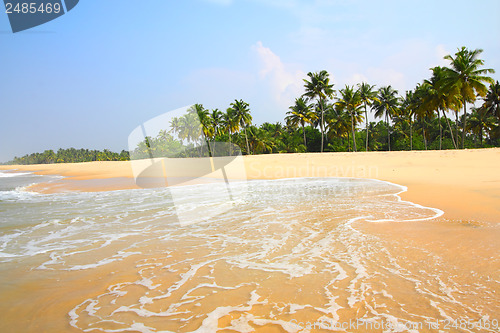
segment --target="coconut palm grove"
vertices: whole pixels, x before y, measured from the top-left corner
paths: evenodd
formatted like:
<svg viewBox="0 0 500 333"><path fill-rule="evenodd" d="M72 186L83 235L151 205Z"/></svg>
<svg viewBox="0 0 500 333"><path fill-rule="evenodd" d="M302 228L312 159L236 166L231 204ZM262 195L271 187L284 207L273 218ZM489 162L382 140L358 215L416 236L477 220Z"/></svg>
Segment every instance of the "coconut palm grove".
<svg viewBox="0 0 500 333"><path fill-rule="evenodd" d="M183 118L174 118L170 125L171 129L162 131L155 138L147 137L132 153L132 158L146 158L150 156L173 156L187 146L196 147L202 137L207 143L210 151L211 142L229 142L239 146L243 154L323 152L387 151L396 150L428 150L500 147L500 84L489 76L495 70L487 68L481 57L482 49L471 50L462 46L455 54L443 57L449 62L448 66L431 68L431 76L420 83L411 91L399 92L389 85L380 87L364 82L354 86L347 85L340 87L333 84L327 71L309 72L304 80L305 94L297 97L286 113L283 123L264 123L259 126L252 124L251 106L243 100L234 100L224 112L218 109L209 110L196 103ZM114 153L107 150L103 152L72 148L33 154L15 159L8 163L21 164L78 162L101 160L129 160L129 152ZM190 121L188 117L196 117L199 121ZM188 124L199 124L191 129Z"/></svg>

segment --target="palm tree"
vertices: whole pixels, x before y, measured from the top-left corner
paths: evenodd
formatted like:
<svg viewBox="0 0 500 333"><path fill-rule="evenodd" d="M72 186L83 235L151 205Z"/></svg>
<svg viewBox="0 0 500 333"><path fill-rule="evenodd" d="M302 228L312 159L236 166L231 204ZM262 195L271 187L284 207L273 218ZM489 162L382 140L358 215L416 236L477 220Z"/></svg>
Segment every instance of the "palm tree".
<svg viewBox="0 0 500 333"><path fill-rule="evenodd" d="M322 71L314 73L310 72L307 74L311 81L304 79L305 84L304 86L306 91L304 94L304 96L312 100L316 98L318 100L321 114L320 117L321 141L321 152L323 152L324 144L324 102L333 96L334 92L333 88L333 84L330 84L329 74L326 70L322 70Z"/></svg>
<svg viewBox="0 0 500 333"><path fill-rule="evenodd" d="M500 122L500 86L499 81L496 81L496 83L490 85L490 87L486 96L484 99L484 103L482 107L486 110L486 112L493 116L496 116Z"/></svg>
<svg viewBox="0 0 500 333"><path fill-rule="evenodd" d="M269 133L271 137L276 138L280 137L283 133L286 130L280 122L272 123L266 122L261 125L261 129L262 129L268 133Z"/></svg>
<svg viewBox="0 0 500 333"><path fill-rule="evenodd" d="M433 104L427 102L430 96L432 96L431 87L429 84L424 83L417 86L415 92L416 104L415 113L416 119L416 123L422 130L423 140L426 151L427 149L427 137L428 133L427 131L427 127L434 115L435 108Z"/></svg>
<svg viewBox="0 0 500 333"><path fill-rule="evenodd" d="M313 109L314 107L313 113L314 113L312 125L315 128L319 126L320 128L320 137L321 135L321 123L322 113L323 115L323 126L324 138L323 145L327 147L327 137L328 139L327 132L327 113L335 106L326 99L324 99L314 104ZM321 152L321 148L320 146L320 150Z"/></svg>
<svg viewBox="0 0 500 333"><path fill-rule="evenodd" d="M390 140L390 119L397 111L399 105L399 101L397 95L399 93L390 86L383 87L379 89L377 97L379 99L374 102L375 117L378 118L385 116L387 125L388 137L388 150L391 151Z"/></svg>
<svg viewBox="0 0 500 333"><path fill-rule="evenodd" d="M417 105L418 101L416 96L413 91L406 91L405 97L402 100L399 112L400 117L409 122L409 132L410 148L410 152L413 148L413 119L415 115L415 110L418 106Z"/></svg>
<svg viewBox="0 0 500 333"><path fill-rule="evenodd" d="M364 82L359 85L358 84L358 89L361 101L363 103L364 107L365 116L366 124L366 146L365 150L368 151L369 137L368 119L367 112L367 105L371 106L372 103L377 99L376 95L376 91L374 89L375 85L370 85Z"/></svg>
<svg viewBox="0 0 500 333"><path fill-rule="evenodd" d="M228 108L225 113L222 114L222 124L224 129L228 134L229 144L230 142L229 149L229 154L231 157L232 153L232 134L239 130L239 125L234 109L230 108Z"/></svg>
<svg viewBox="0 0 500 333"><path fill-rule="evenodd" d="M181 117L182 134L189 141L197 142L199 146L200 157L203 153L202 141L205 141L209 150L210 155L210 148L209 139L212 135L213 129L210 122L209 114L208 110L205 109L202 104L195 104L190 108L188 109L186 114Z"/></svg>
<svg viewBox="0 0 500 333"><path fill-rule="evenodd" d="M169 131L173 133L175 134L178 134L180 133L181 129L181 122L179 118L177 117L173 117L170 123L171 130ZM179 135L179 138L182 145L183 142L183 138Z"/></svg>
<svg viewBox="0 0 500 333"><path fill-rule="evenodd" d="M432 77L428 80L424 80L423 87L426 94L422 96L423 100L423 105L427 108L437 112L439 121L440 139L440 151L442 148L442 139L441 112L442 111L450 130L452 141L455 147L458 148L453 137L453 133L446 114L446 110L451 109L457 110L460 108L461 102L455 94L448 94L442 89L441 85L444 75L444 68L438 66L431 69L433 73Z"/></svg>
<svg viewBox="0 0 500 333"><path fill-rule="evenodd" d="M219 110L216 108L215 110L214 108L210 114L210 119L212 126L214 130L214 140L216 136L221 134L222 127L221 127L223 120L223 113Z"/></svg>
<svg viewBox="0 0 500 333"><path fill-rule="evenodd" d="M187 110L189 111L181 117L177 117L172 119L170 124L172 133L177 134L178 138L182 141L186 139L188 143L195 142L201 138L202 131L202 127L200 123L199 117L194 106Z"/></svg>
<svg viewBox="0 0 500 333"><path fill-rule="evenodd" d="M285 119L288 126L295 127L299 124L301 125L303 134L304 146L307 148L305 129L305 124L307 123L312 124L316 118L316 114L311 111L311 106L307 104L306 100L302 97L295 99L295 105L289 107L290 111L286 112L288 116Z"/></svg>
<svg viewBox="0 0 500 333"><path fill-rule="evenodd" d="M245 138L247 150L247 154L250 154L250 151L246 129L250 125L252 121L252 117L250 113L249 104L240 99L241 100L236 100L230 104L230 108L234 111L234 115L239 126L244 129Z"/></svg>
<svg viewBox="0 0 500 333"><path fill-rule="evenodd" d="M478 95L484 97L488 89L484 83L493 83L493 79L485 75L489 73L494 73L494 69L481 69L480 67L484 65L484 60L478 58L483 51L482 49L476 49L471 51L463 47L455 53L455 57L447 55L443 58L450 61L450 67L445 67L442 82L444 90L451 94L460 96L463 105L464 115L462 127L462 149L464 148L465 142L465 134L467 115L466 103L474 103Z"/></svg>
<svg viewBox="0 0 500 333"><path fill-rule="evenodd" d="M208 139L212 139L214 135L214 129L211 119L212 121L211 116L208 110L204 108L202 104L196 104L194 105L194 109L195 111L198 116L202 131L208 143Z"/></svg>
<svg viewBox="0 0 500 333"><path fill-rule="evenodd" d="M473 110L473 111L468 118L468 129L474 133L478 135L480 142L481 147L483 143L483 134L485 129L492 129L495 125L495 117L490 114L487 109L481 108Z"/></svg>
<svg viewBox="0 0 500 333"><path fill-rule="evenodd" d="M328 129L327 133L329 137L336 137L343 138L347 136L348 142L348 149L350 152L350 140L349 136L350 128L350 116L344 109L337 105L333 106L330 106L325 113L325 119Z"/></svg>
<svg viewBox="0 0 500 333"><path fill-rule="evenodd" d="M253 153L272 152L273 147L273 143L270 139L269 134L265 130L261 128L257 128L256 126L249 126L248 131L249 144L251 149Z"/></svg>
<svg viewBox="0 0 500 333"><path fill-rule="evenodd" d="M345 88L340 90L341 97L338 100L336 104L342 109L346 111L350 115L351 121L351 126L353 142L353 149L355 153L357 150L355 136L355 128L360 115L359 114L361 102L359 91L354 91L354 87L347 86L346 84Z"/></svg>
<svg viewBox="0 0 500 333"><path fill-rule="evenodd" d="M265 145L264 151L271 153L277 149L278 151L284 144L282 141L283 135L287 132L280 122L277 122L273 124L266 122L260 126L261 131L260 134L264 136L262 140Z"/></svg>
<svg viewBox="0 0 500 333"><path fill-rule="evenodd" d="M212 139L211 148L211 152L213 156L217 156L217 154L216 149L218 145L216 144L217 138L217 137L221 135L223 131L223 113L216 108L216 109L211 110L213 111L208 115L208 120L212 129L211 134L211 141Z"/></svg>

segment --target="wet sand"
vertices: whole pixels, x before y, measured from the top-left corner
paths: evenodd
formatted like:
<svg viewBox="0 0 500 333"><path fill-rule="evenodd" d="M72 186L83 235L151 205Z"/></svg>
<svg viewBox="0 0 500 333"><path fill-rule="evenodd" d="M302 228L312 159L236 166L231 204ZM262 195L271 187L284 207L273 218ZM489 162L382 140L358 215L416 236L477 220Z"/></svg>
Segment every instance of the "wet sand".
<svg viewBox="0 0 500 333"><path fill-rule="evenodd" d="M500 281L500 242L500 148L492 149L453 151L346 153L264 155L244 157L247 179L269 179L303 177L339 177L380 179L408 187L408 191L401 194L402 199L444 211L444 215L434 220L399 223L372 223L361 220L352 223L352 227L361 233L364 240L352 239L360 255L364 255L363 246L373 249L372 257L363 257L366 269L374 271L391 267L395 262L403 266L402 277L396 277L388 272L389 281L371 274L366 279L373 290L388 290L398 301L408 298L405 306L415 313L431 314L433 318L443 318L443 314L424 306L413 291L420 288L438 303L457 302L463 306L490 312L500 309ZM143 279L143 272L137 268L136 257L132 256L121 261L86 273L71 272L55 275L45 271L28 274L33 280L23 281L22 289L14 289L13 293L32 291L36 301L29 303L23 295L5 295L7 299L19 300L16 307L3 303L2 310L6 312L4 327L15 330L21 327L26 331L80 331L69 325L68 309L75 308L79 318L78 326L91 327L92 316L85 317L90 301L77 308L73 299L86 299L98 301L109 286L118 286L123 282ZM35 185L32 190L48 193L66 191L103 191L136 188L130 162L92 162L79 164L23 166L1 166L0 169L12 169L34 171L40 174L53 174L68 177L51 183ZM294 280L281 279L264 281L267 276L246 276L249 272L226 267L222 263L202 268L215 270L215 279L221 283L263 281L259 286L276 304L289 302L314 304L323 290L310 289L311 295L297 299ZM339 295L339 304L344 308L337 312L343 318L358 318L369 310L359 305L350 308L348 288L353 285L354 291L363 294L363 283L349 278L335 282L330 291ZM167 258L158 257L158 244L152 243L142 250L147 254L150 247L154 248L148 262L153 276L160 276L163 271L154 267L155 262L175 264L179 259L192 260L189 256L177 255ZM305 310L285 318L305 321L320 317L319 312ZM380 294L368 294L369 304L388 302L389 308L401 306ZM251 291L244 289L240 294L227 296L235 305L248 303L246 296ZM331 279L336 273L305 278L303 285L315 286L322 279ZM273 310L257 303L263 299L258 297L251 313L258 316ZM153 280L165 289L175 281L175 276ZM450 319L460 320L461 310L448 307ZM259 330L264 332L281 331L277 325L267 324ZM237 317L223 316L218 322L219 327L227 325ZM128 295L139 298L143 292L132 285ZM351 266L343 267L349 277L359 275ZM150 307L151 311L163 311L168 304L158 304ZM326 250L332 256L343 248L343 244L331 243L341 248ZM23 268L12 267L11 274L23 276ZM199 291L206 297L215 297L210 290ZM201 309L186 306L182 309L195 312ZM25 326L19 318L33 318ZM203 283L202 273L192 283ZM412 276L425 284L412 284ZM197 319L190 328L194 329L202 322ZM211 305L203 303L202 309L208 311ZM283 284L282 291L275 289L276 284ZM46 311L40 311L40 304L46 304ZM420 332L436 332L437 330L424 329ZM190 248L191 244L178 244L182 247ZM482 320L478 314L473 321Z"/></svg>

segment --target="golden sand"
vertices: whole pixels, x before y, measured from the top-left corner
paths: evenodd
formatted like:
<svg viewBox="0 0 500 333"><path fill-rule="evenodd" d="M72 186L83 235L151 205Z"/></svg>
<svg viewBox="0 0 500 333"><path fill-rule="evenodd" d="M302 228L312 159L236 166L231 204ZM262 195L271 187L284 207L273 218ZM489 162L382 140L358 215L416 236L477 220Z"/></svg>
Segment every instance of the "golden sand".
<svg viewBox="0 0 500 333"><path fill-rule="evenodd" d="M496 222L500 221L500 148L489 149L430 151L331 153L283 154L243 156L248 179L271 179L301 177L344 177L377 179L391 182L408 187L408 191L403 194L403 199L427 206L438 208L446 212L444 217L454 219ZM43 192L53 192L70 190L91 191L98 191L137 188L133 180L131 162L98 162L18 166L0 166L0 170L13 169L20 171L33 171L38 174L49 175L61 175L69 178L52 183L34 186L31 190Z"/></svg>

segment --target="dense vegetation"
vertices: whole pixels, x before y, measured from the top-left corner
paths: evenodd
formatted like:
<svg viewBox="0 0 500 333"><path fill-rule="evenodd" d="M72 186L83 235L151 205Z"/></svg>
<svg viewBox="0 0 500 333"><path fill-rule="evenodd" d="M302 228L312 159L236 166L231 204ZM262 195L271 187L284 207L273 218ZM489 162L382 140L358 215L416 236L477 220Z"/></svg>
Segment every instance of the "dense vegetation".
<svg viewBox="0 0 500 333"><path fill-rule="evenodd" d="M500 146L500 84L487 75L495 70L483 68L484 62L480 57L482 49L471 50L461 47L455 54L443 57L450 62L448 66L431 68L431 76L403 95L390 86L377 87L364 82L355 87L347 85L336 91L327 71L310 72L304 80L305 93L297 98L286 114L284 123L265 123L259 126L253 125L249 104L241 100L236 100L223 112L217 109L207 110L200 104L195 104L184 116L172 119L169 129L162 130L156 137L146 137L131 154L132 159L165 156L177 156L181 157L234 154L234 150L222 142L228 142L239 146L243 154L292 153L302 152L449 149L491 147ZM117 153L106 151L72 149L59 149L56 154L51 150L15 158L8 164L28 164L126 160L130 158L128 151ZM381 121L368 122L369 113Z"/></svg>
<svg viewBox="0 0 500 333"><path fill-rule="evenodd" d="M446 149L492 147L500 145L500 84L487 75L494 69L483 69L484 61L478 58L483 51L479 49L471 51L462 46L453 56L447 55L449 66L431 68L431 77L418 84L412 91L408 91L402 96L390 86L377 88L367 83L361 83L356 87L347 85L336 92L327 71L309 73L304 81L305 93L297 98L287 113L284 125L280 123L265 123L259 126L253 125L249 104L241 100L235 100L225 112L205 109L202 104L195 104L185 116L171 120L171 130L162 131L156 138L146 138L132 154L133 159L156 156L195 156L196 147L211 146L215 142L231 142L237 144L245 154L312 152L333 151L360 151ZM367 122L370 112L380 122ZM182 152L183 147L188 147L187 152ZM473 107L477 100L480 107Z"/></svg>
<svg viewBox="0 0 500 333"><path fill-rule="evenodd" d="M120 153L112 152L106 149L102 151L96 150L80 149L70 148L68 149L59 149L56 153L52 150L46 150L42 153L35 153L23 156L24 157L16 157L11 161L5 164L16 164L20 165L27 164L39 164L62 163L90 162L93 161L112 161L129 160L129 152L124 150Z"/></svg>

